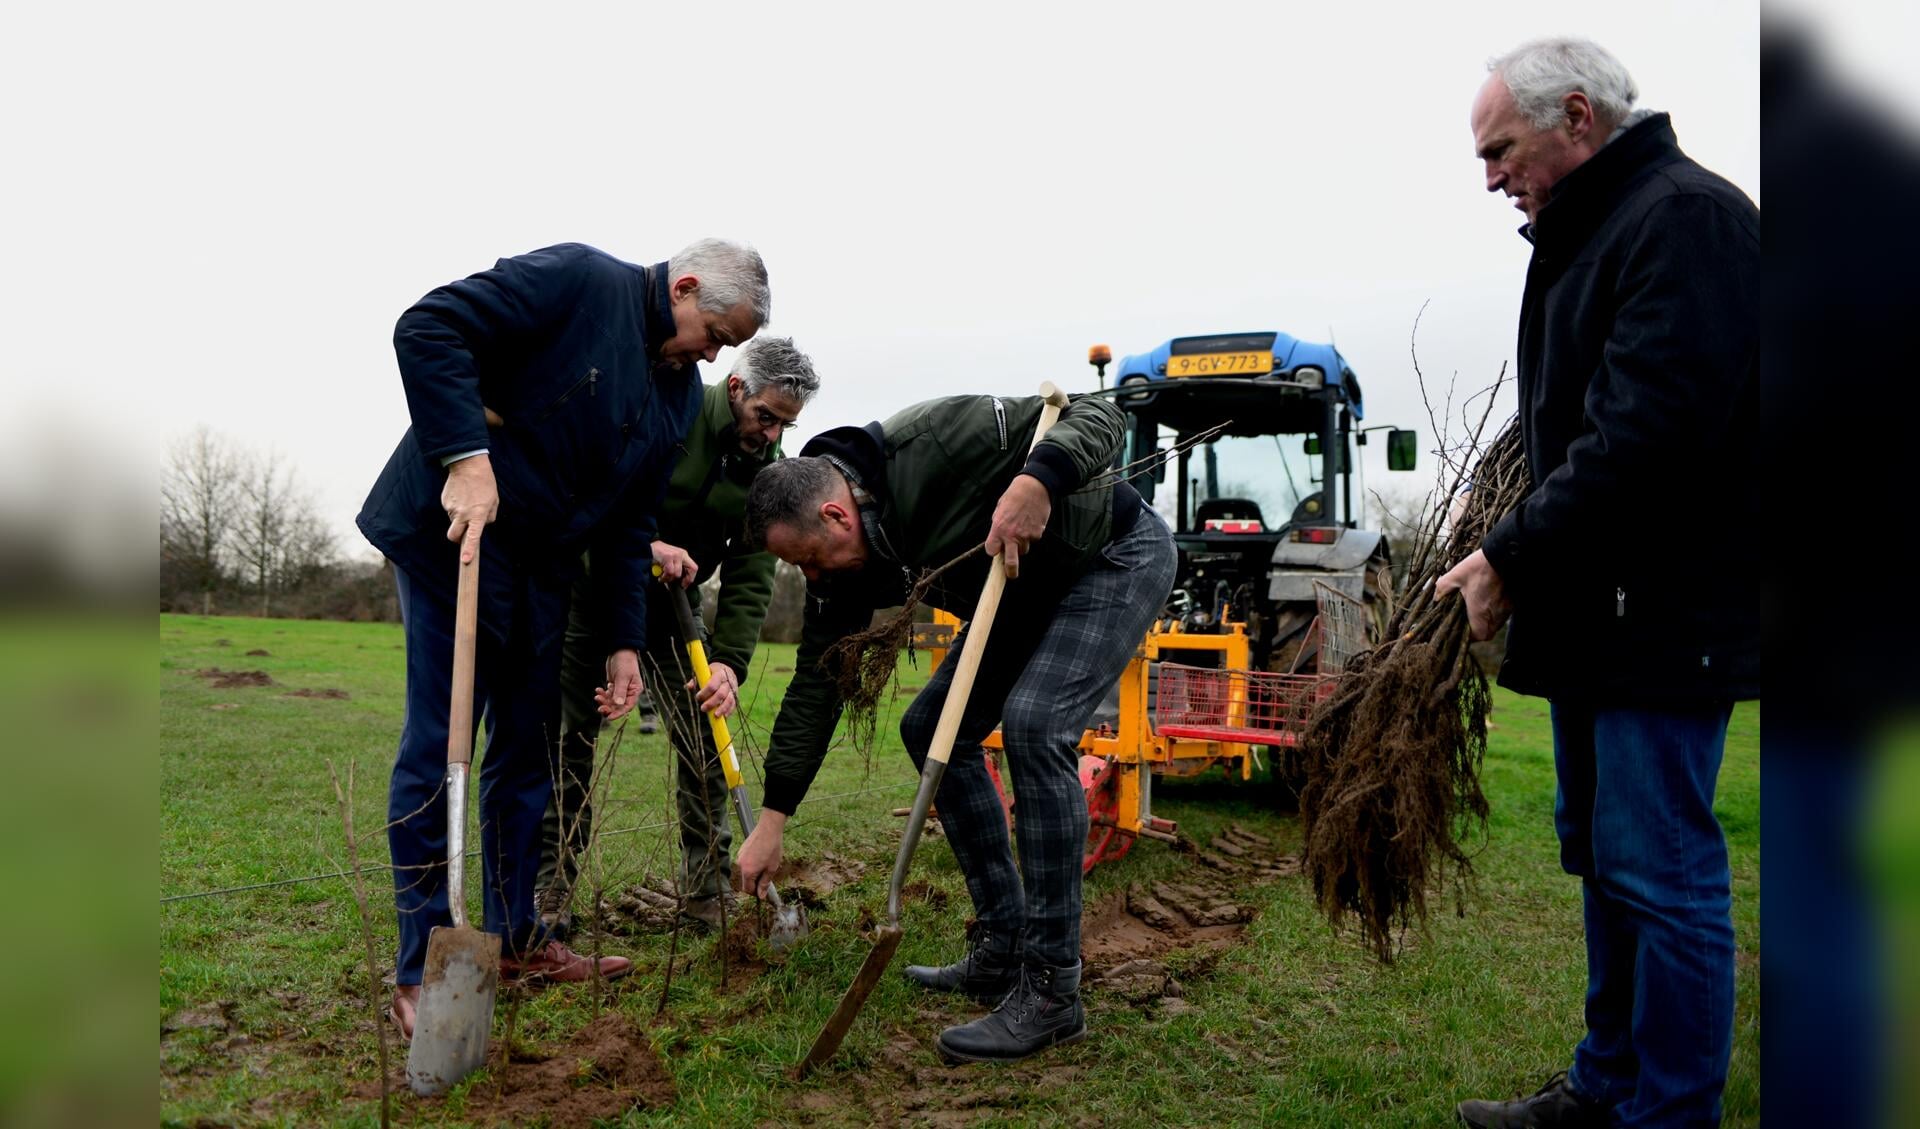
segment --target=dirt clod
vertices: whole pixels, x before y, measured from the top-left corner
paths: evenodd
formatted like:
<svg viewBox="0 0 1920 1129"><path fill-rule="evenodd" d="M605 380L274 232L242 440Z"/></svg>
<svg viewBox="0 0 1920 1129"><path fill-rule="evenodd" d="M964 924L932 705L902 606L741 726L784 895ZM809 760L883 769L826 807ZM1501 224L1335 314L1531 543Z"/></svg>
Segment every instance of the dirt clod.
<svg viewBox="0 0 1920 1129"><path fill-rule="evenodd" d="M859 880L867 869L866 864L831 853L825 853L816 859L792 861L783 867L777 883L784 897L797 898L806 906L823 905L826 896L835 890Z"/></svg>
<svg viewBox="0 0 1920 1129"><path fill-rule="evenodd" d="M1151 895L1143 893L1136 887L1129 890L1127 898L1127 912L1139 918L1152 929L1175 936L1183 935L1187 930L1186 922L1174 914Z"/></svg>
<svg viewBox="0 0 1920 1129"><path fill-rule="evenodd" d="M245 652L247 657L270 657L270 652L262 648L255 648Z"/></svg>

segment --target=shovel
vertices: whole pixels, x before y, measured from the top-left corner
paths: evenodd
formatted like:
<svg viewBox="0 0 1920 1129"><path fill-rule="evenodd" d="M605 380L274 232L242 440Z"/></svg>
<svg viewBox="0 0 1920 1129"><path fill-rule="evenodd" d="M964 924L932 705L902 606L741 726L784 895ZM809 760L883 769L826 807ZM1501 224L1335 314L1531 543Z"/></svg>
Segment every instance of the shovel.
<svg viewBox="0 0 1920 1129"><path fill-rule="evenodd" d="M750 836L754 828L754 819L728 726L723 718L708 712L707 719L711 728L734 812L745 836ZM697 687L704 687L711 678L711 670L702 641L693 621L690 603L682 586L662 580L671 594L679 632L684 640ZM809 928L799 903L785 903L770 881L765 887L767 899L774 911L768 937L770 947L777 952L784 951L808 935ZM657 578L662 572L657 563L652 570Z"/></svg>
<svg viewBox="0 0 1920 1129"><path fill-rule="evenodd" d="M997 553L991 562L938 722L899 849L889 885L886 923L877 932L874 946L828 1021L796 1069L795 1076L801 1079L835 1054L904 937L900 923L904 882L930 809L943 777L1006 581L1003 557ZM1039 393L1045 400L1032 442L1036 445L1056 421L1068 398L1050 382L1043 382Z"/></svg>
<svg viewBox="0 0 1920 1129"><path fill-rule="evenodd" d="M474 725L473 710L479 556L477 544L472 561L460 565L456 606L454 662L449 716L448 765L444 785L447 813L447 890L452 926L431 929L414 1033L407 1061L408 1085L423 1098L441 1094L484 1065L497 988L501 939L469 925L464 902L465 824Z"/></svg>

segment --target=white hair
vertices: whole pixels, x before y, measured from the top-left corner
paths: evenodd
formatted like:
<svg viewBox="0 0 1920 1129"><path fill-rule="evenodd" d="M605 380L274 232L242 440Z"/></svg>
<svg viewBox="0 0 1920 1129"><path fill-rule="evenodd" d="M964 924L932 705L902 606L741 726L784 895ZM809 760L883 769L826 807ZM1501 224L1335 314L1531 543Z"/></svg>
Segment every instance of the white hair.
<svg viewBox="0 0 1920 1129"><path fill-rule="evenodd" d="M706 313L727 314L743 303L749 306L758 324L764 326L770 319L770 293L766 268L759 254L751 246L715 238L705 238L691 244L673 256L669 262L670 282L690 274L699 280L698 308Z"/></svg>
<svg viewBox="0 0 1920 1129"><path fill-rule="evenodd" d="M741 377L747 396L753 396L770 387L803 407L818 390L820 382L809 357L794 346L791 338L755 337L738 348L730 375Z"/></svg>
<svg viewBox="0 0 1920 1129"><path fill-rule="evenodd" d="M1488 70L1500 77L1508 88L1520 113L1537 129L1551 129L1565 122L1564 96L1577 91L1585 95L1593 109L1597 121L1610 129L1620 124L1631 111L1639 92L1628 70L1609 52L1587 39L1553 38L1531 41L1488 61Z"/></svg>

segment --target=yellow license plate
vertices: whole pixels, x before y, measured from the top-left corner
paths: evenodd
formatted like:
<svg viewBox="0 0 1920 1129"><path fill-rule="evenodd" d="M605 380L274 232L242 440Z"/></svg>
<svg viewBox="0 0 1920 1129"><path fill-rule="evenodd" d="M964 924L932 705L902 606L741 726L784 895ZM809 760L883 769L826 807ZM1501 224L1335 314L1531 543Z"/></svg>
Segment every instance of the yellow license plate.
<svg viewBox="0 0 1920 1129"><path fill-rule="evenodd" d="M1272 354L1262 351L1181 355L1168 358L1167 377L1189 377L1263 375L1271 370Z"/></svg>

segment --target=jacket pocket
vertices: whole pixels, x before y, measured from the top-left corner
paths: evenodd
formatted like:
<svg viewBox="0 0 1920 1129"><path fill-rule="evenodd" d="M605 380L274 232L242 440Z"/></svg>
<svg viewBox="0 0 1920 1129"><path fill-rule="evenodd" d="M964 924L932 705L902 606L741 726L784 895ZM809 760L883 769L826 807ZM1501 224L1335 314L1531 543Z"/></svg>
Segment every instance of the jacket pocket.
<svg viewBox="0 0 1920 1129"><path fill-rule="evenodd" d="M546 422L584 388L588 396L597 396L597 385L601 373L597 367L591 367L582 374L558 397L547 406L537 418L539 422Z"/></svg>

